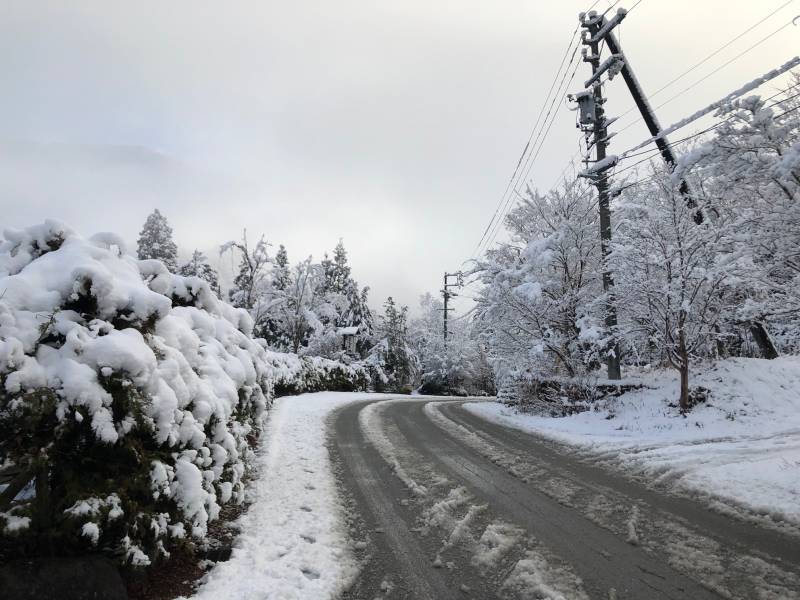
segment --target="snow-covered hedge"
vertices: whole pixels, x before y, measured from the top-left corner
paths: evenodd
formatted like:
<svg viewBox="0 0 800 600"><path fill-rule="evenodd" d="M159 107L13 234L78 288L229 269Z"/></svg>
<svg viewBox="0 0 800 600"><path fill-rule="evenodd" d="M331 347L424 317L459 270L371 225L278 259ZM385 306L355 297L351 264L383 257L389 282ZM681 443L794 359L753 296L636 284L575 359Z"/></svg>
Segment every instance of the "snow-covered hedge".
<svg viewBox="0 0 800 600"><path fill-rule="evenodd" d="M267 359L270 369L270 376L274 386L275 395L279 396L321 391L365 391L370 385L371 378L369 372L364 366L357 364L346 365L340 362L318 357L298 356L294 354L280 353L267 351Z"/></svg>
<svg viewBox="0 0 800 600"><path fill-rule="evenodd" d="M7 231L0 247L0 467L16 475L0 496L0 533L22 535L43 532L62 549L96 547L115 552L132 564L147 564L179 540L203 534L224 503L243 501L243 481L252 439L258 435L272 392L272 379L279 361L251 337L252 322L247 313L221 302L202 279L173 275L157 260L138 260L126 254L123 242L110 233L84 239L59 222L49 221L22 231Z"/></svg>

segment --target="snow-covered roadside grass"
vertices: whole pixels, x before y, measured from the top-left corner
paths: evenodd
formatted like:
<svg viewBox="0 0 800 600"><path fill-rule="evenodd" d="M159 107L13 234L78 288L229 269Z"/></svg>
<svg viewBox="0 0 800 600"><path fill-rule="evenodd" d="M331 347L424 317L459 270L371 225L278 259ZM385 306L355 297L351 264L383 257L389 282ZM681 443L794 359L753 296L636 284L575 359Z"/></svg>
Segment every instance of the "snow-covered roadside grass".
<svg viewBox="0 0 800 600"><path fill-rule="evenodd" d="M326 425L329 415L338 408L356 401L387 398L380 394L323 392L279 398L270 412L263 445L257 456L258 477L252 484L252 503L237 524L241 531L229 560L216 565L204 579L193 598L198 600L226 598L231 600L260 599L322 599L332 597L343 589L357 573L357 565L351 551L344 518L344 509L337 490L326 442Z"/></svg>
<svg viewBox="0 0 800 600"><path fill-rule="evenodd" d="M563 418L552 418L523 414L497 403L465 404L470 412L500 424L539 434L554 440L577 446L591 456L671 486L678 491L700 497L720 510L741 509L797 528L800 524L800 357L784 357L772 361L740 358L728 359L695 374L691 383L711 389L709 402L695 407L685 419L673 406L678 395L678 382L671 372L659 372L638 377L648 388L627 393L590 411Z"/></svg>

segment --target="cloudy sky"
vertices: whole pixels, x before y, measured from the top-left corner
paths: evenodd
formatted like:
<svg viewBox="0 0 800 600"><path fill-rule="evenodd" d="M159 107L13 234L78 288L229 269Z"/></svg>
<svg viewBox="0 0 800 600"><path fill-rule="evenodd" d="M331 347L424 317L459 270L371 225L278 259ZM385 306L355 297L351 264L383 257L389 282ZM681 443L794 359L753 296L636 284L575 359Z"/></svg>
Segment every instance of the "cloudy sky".
<svg viewBox="0 0 800 600"><path fill-rule="evenodd" d="M372 287L376 300L391 295L413 305L421 292L438 290L443 270L457 270L471 255L506 186L581 12L591 0L550 2L530 0L279 1L23 1L0 4L0 205L3 227L20 227L55 216L86 234L114 230L133 242L147 214L157 206L168 216L181 249L210 249L247 231L287 245L291 259L320 254L343 237L357 278ZM653 91L782 5L786 0L743 2L724 0L643 0L621 26L621 41L645 89ZM800 27L789 26L658 111L663 124L671 123L797 54ZM541 189L552 184L578 146L573 115L562 107L530 176ZM657 105L790 21L800 10L800 1L794 1L654 100ZM608 114L622 114L632 104L620 79L608 86ZM647 136L641 123L618 136L612 149L621 150ZM582 64L570 89L577 92L589 68Z"/></svg>

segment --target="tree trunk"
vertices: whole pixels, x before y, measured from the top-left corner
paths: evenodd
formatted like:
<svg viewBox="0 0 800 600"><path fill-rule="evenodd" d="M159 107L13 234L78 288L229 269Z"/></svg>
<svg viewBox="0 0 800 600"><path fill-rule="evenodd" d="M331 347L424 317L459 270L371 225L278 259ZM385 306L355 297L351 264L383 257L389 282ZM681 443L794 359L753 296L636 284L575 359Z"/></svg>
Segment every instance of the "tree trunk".
<svg viewBox="0 0 800 600"><path fill-rule="evenodd" d="M689 395L689 358L686 346L685 334L682 328L679 332L679 340L678 348L679 362L680 384L680 393L679 404L681 412L685 413L690 410Z"/></svg>
<svg viewBox="0 0 800 600"><path fill-rule="evenodd" d="M763 323L759 321L752 321L750 324L750 332L760 351L763 358L768 359L775 359L779 357L779 352L772 341L768 331Z"/></svg>
<svg viewBox="0 0 800 600"><path fill-rule="evenodd" d="M679 401L681 412L686 412L690 409L689 402L689 369L687 363L683 363L679 369L680 375L680 401Z"/></svg>
<svg viewBox="0 0 800 600"><path fill-rule="evenodd" d="M54 554L53 542L51 493L50 482L49 467L46 460L42 460L36 472L35 487L36 496L34 503L34 512L39 538L39 544L49 556Z"/></svg>
<svg viewBox="0 0 800 600"><path fill-rule="evenodd" d="M716 335L716 342L717 352L718 358L722 359L727 357L727 350L724 342L722 338L722 333L719 325L715 324L714 327L714 331Z"/></svg>

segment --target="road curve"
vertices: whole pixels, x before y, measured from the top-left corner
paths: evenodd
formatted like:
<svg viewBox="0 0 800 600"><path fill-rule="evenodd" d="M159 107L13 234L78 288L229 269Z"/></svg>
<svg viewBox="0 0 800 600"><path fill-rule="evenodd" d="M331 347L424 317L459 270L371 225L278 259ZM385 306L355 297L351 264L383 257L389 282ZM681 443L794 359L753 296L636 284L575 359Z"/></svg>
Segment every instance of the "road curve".
<svg viewBox="0 0 800 600"><path fill-rule="evenodd" d="M343 599L538 598L556 600L657 600L738 598L800 599L800 543L794 538L727 518L687 499L671 497L573 456L562 447L528 434L489 423L463 409L461 401L401 400L357 403L343 408L332 416L330 446L342 491L349 500L352 532L363 569Z"/></svg>

